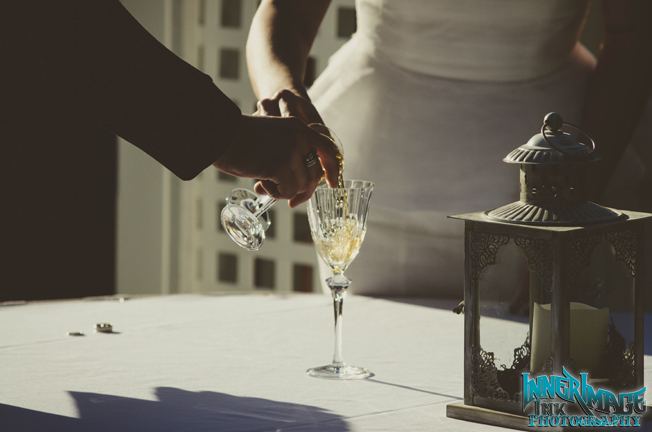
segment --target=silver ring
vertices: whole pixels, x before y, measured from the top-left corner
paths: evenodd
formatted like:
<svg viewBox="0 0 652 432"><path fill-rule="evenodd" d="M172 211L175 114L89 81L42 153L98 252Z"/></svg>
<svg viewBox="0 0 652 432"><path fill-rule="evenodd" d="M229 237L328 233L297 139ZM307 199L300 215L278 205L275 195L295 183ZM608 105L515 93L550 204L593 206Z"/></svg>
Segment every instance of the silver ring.
<svg viewBox="0 0 652 432"><path fill-rule="evenodd" d="M97 323L99 324L95 324L95 331L98 332L111 333L113 330L112 325L108 323Z"/></svg>
<svg viewBox="0 0 652 432"><path fill-rule="evenodd" d="M305 159L305 164L307 168L309 168L316 164L319 160L316 149L313 148L306 158Z"/></svg>

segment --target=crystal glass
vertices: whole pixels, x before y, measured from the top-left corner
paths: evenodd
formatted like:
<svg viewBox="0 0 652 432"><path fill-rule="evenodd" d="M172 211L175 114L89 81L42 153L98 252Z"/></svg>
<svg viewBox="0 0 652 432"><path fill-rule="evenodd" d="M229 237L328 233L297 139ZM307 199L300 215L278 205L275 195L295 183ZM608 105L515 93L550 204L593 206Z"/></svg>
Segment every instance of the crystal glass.
<svg viewBox="0 0 652 432"><path fill-rule="evenodd" d="M332 379L359 379L368 377L372 374L366 369L345 364L342 355L342 311L344 298L351 281L343 274L357 255L365 235L369 201L374 187L373 183L366 181L348 180L343 182L344 188L330 188L325 185L316 189L308 204L308 214L312 237L319 255L332 271L333 275L326 280L333 296L335 319L335 341L333 361L328 365L310 369L306 372L313 377Z"/></svg>
<svg viewBox="0 0 652 432"><path fill-rule="evenodd" d="M235 243L244 248L251 251L258 251L262 246L265 239L265 232L272 223L266 211L278 201L266 195L258 195L249 190L239 188L232 191L227 198L227 204L221 213L221 222L226 232ZM335 133L323 124L311 123L309 127L330 139L337 148L340 162L340 176L344 168L343 155L343 148L341 142ZM325 183L323 177L321 183Z"/></svg>
<svg viewBox="0 0 652 432"><path fill-rule="evenodd" d="M235 243L244 248L251 251L258 251L262 246L265 239L265 232L272 224L267 211L277 200L266 195L258 195L247 189L238 188L232 190L227 199L227 204L221 213L221 222L226 232Z"/></svg>

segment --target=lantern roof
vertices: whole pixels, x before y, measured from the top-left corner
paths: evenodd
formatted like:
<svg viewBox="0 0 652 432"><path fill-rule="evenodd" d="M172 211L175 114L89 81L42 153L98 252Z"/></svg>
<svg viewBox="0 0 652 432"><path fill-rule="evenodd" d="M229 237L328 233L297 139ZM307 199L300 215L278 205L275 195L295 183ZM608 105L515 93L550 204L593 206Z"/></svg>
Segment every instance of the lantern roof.
<svg viewBox="0 0 652 432"><path fill-rule="evenodd" d="M519 201L511 204L486 212L488 218L498 221L521 224L535 225L582 226L593 224L609 222L617 220L623 217L623 213L619 210L607 208L591 202L585 202L554 205L544 205Z"/></svg>
<svg viewBox="0 0 652 432"><path fill-rule="evenodd" d="M531 230L552 233L565 233L575 231L590 229L612 224L613 222L620 223L652 218L652 214L640 212L628 211L618 211L621 216L615 221L605 221L601 223L586 225L567 225L521 224L516 224L510 221L502 221L489 217L491 210L455 215L448 216L448 218L462 220L470 222L480 222L495 225L501 225L507 227L513 227L508 229Z"/></svg>
<svg viewBox="0 0 652 432"><path fill-rule="evenodd" d="M580 131L580 129L568 123L563 122L562 116L554 112L546 115L540 133L533 136L528 142L509 153L503 160L508 163L548 165L557 164L569 164L593 162L599 160L600 156L595 151L595 144L589 135L582 131L590 141L593 146L588 146L579 142L575 137L568 133L559 130L564 124Z"/></svg>
<svg viewBox="0 0 652 432"><path fill-rule="evenodd" d="M510 153L503 161L520 164L521 171L520 200L486 212L486 217L493 221L517 224L547 226L573 226L580 227L617 221L624 216L622 212L587 201L586 164L600 159L595 150L595 142L586 132L571 124L565 123L560 115L554 112L546 115L540 133L531 138L528 142ZM575 137L561 130L562 125L581 131L590 144L580 143Z"/></svg>

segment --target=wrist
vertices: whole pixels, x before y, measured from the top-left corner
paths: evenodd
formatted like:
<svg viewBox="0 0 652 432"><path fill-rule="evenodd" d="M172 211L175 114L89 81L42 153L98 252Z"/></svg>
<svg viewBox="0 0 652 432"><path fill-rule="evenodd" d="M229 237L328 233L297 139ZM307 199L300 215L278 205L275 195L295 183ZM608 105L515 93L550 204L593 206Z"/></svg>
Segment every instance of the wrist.
<svg viewBox="0 0 652 432"><path fill-rule="evenodd" d="M310 99L308 95L307 90L303 84L298 84L300 85L295 85L289 86L285 89L290 91L296 95L309 101L310 101Z"/></svg>
<svg viewBox="0 0 652 432"><path fill-rule="evenodd" d="M224 165L224 160L229 158L230 153L235 149L241 148L247 140L247 133L250 132L251 128L256 126L251 124L252 118L253 116L241 113L238 125L235 129L235 131L229 143L222 152L216 161L212 164L215 168L222 169Z"/></svg>
<svg viewBox="0 0 652 432"><path fill-rule="evenodd" d="M271 87L267 91L263 92L259 95L259 99L263 99L267 98L272 99L282 91L289 91L295 95L304 99L310 101L307 91L305 87L302 83L290 82L284 82Z"/></svg>

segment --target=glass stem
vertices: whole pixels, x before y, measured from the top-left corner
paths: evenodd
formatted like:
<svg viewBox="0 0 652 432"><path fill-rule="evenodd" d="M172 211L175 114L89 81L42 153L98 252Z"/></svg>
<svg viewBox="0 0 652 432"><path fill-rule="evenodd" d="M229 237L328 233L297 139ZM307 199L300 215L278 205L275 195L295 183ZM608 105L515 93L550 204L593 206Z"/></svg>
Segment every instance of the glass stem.
<svg viewBox="0 0 652 432"><path fill-rule="evenodd" d="M267 196L267 199L259 209L254 213L254 217L258 218L258 217L264 213L275 204L278 200Z"/></svg>
<svg viewBox="0 0 652 432"><path fill-rule="evenodd" d="M342 274L337 274L326 280L326 281L330 288L333 299L335 324L334 341L334 347L333 366L344 366L344 362L342 352L342 345L343 303L349 284L352 282Z"/></svg>

